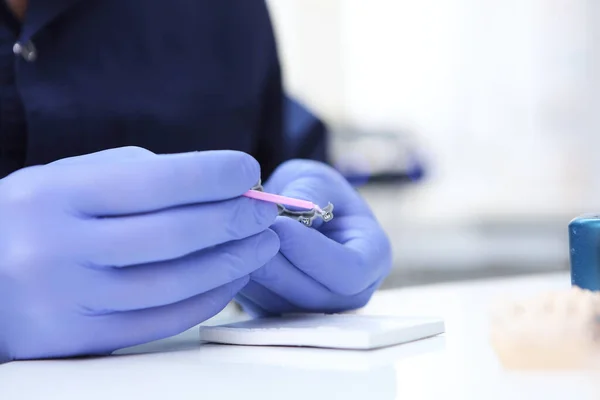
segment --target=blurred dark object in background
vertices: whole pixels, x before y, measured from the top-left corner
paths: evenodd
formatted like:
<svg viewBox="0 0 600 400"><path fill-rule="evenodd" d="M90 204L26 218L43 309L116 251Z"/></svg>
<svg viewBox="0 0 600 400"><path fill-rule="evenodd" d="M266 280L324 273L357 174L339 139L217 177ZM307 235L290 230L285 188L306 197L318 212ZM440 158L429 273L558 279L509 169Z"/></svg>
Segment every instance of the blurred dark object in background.
<svg viewBox="0 0 600 400"><path fill-rule="evenodd" d="M354 186L361 186L371 184L387 184L414 183L422 180L425 174L423 163L419 156L419 152L408 133L400 132L387 132L365 131L349 128L344 128L330 133L330 148L332 163Z"/></svg>
<svg viewBox="0 0 600 400"><path fill-rule="evenodd" d="M418 156L419 152L410 134L403 132L383 132L363 131L351 128L338 128L334 130L330 129L305 106L291 98L286 98L285 121L288 147L286 151L290 158L313 159L327 161L337 169L355 186L364 186L372 183L385 184L413 183L422 180L424 176L423 160Z"/></svg>

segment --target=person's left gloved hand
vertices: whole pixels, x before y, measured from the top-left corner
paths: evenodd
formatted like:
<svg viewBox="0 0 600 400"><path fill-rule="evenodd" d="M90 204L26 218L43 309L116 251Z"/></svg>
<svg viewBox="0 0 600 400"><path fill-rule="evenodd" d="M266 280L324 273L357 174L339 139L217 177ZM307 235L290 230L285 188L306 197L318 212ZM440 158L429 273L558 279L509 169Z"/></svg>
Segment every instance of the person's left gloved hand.
<svg viewBox="0 0 600 400"><path fill-rule="evenodd" d="M334 219L326 224L317 218L311 228L295 220L280 216L271 228L279 235L281 244L279 253L265 266L251 274L250 282L235 298L249 314L256 316L263 316L301 312L335 313L361 308L366 304L391 269L391 248L388 238L366 203L349 183L334 169L324 164L312 161L294 160L282 164L273 174L264 187L267 192L310 201L323 207L330 201L334 206Z"/></svg>

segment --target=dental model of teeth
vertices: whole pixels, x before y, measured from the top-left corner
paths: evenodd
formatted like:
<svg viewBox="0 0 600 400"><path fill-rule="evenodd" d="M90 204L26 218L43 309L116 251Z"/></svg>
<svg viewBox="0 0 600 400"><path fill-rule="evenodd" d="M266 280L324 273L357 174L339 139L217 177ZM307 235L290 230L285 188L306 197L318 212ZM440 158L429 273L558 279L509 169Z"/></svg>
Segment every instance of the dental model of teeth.
<svg viewBox="0 0 600 400"><path fill-rule="evenodd" d="M503 366L508 369L545 370L600 369L600 294L574 287L566 290L546 293L521 301L513 301L502 304L493 312L490 329L490 337L491 345Z"/></svg>

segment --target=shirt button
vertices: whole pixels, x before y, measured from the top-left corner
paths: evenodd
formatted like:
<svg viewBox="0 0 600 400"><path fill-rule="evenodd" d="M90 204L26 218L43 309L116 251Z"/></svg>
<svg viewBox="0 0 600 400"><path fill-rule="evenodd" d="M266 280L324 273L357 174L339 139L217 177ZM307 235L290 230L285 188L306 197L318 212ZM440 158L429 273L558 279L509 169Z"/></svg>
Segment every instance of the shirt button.
<svg viewBox="0 0 600 400"><path fill-rule="evenodd" d="M37 51L32 41L30 41L25 44L22 44L18 42L14 44L13 49L13 53L16 55L20 55L24 59L29 62L34 62L37 57Z"/></svg>

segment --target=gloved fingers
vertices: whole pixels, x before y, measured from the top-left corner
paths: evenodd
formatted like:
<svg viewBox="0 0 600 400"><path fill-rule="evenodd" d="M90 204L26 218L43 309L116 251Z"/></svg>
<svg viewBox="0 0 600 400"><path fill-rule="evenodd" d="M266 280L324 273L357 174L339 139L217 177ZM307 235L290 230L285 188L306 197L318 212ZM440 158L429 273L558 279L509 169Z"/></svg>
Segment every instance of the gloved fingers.
<svg viewBox="0 0 600 400"><path fill-rule="evenodd" d="M123 266L173 259L216 245L242 239L266 230L277 219L277 207L273 204L241 197L236 199L220 202L183 207L135 216L97 219L87 222L91 228L89 237L95 242L88 247L87 259L98 265Z"/></svg>
<svg viewBox="0 0 600 400"><path fill-rule="evenodd" d="M244 277L221 287L177 303L161 307L96 316L91 316L95 322L96 329L89 336L89 343L83 345L87 353L101 353L105 351L112 351L173 336L193 327L212 317L223 310L241 288L247 284L249 277ZM103 344L101 349L99 343Z"/></svg>
<svg viewBox="0 0 600 400"><path fill-rule="evenodd" d="M62 159L50 163L47 165L87 164L102 163L111 160L122 160L146 158L155 156L155 153L143 148L134 146L123 147L105 150L83 155L70 157Z"/></svg>
<svg viewBox="0 0 600 400"><path fill-rule="evenodd" d="M299 306L288 301L289 292L280 286L269 288L257 282L253 282L252 276L250 281L242 290L238 296L244 296L247 301L254 305L254 309L264 311L264 316L273 316L292 313L339 313L347 311L360 309L366 305L381 282L372 285L364 291L354 296L344 296L336 295L325 301L318 303L312 299L302 299L298 303L309 303L310 307Z"/></svg>
<svg viewBox="0 0 600 400"><path fill-rule="evenodd" d="M285 162L278 166L265 184L265 189L270 192L279 194L283 192L286 187L298 179L307 178L316 178L330 180L335 177L336 172L332 168L325 164L317 161L298 159L294 159Z"/></svg>
<svg viewBox="0 0 600 400"><path fill-rule="evenodd" d="M372 213L365 201L361 198L353 187L346 181L344 177L332 168L321 163L307 160L293 160L285 163L276 169L265 185L266 191L289 197L310 201L322 207L331 202L334 206L335 218L350 215L363 215L372 217Z"/></svg>
<svg viewBox="0 0 600 400"><path fill-rule="evenodd" d="M93 314L128 311L157 307L175 303L205 293L248 275L263 266L279 251L279 241L277 235L269 230L250 238L222 245L175 260L125 268L108 270L94 269L91 275L91 285L80 294L86 308Z"/></svg>
<svg viewBox="0 0 600 400"><path fill-rule="evenodd" d="M279 295L266 288L255 281L251 278L248 283L240 292L236 297L236 298L243 306L248 308L247 312L254 316L262 316L262 317L295 312L299 310L299 307L291 303Z"/></svg>
<svg viewBox="0 0 600 400"><path fill-rule="evenodd" d="M240 293L235 296L235 301L242 307L243 311L249 315L254 318L259 318L268 317L273 314L265 310L258 306Z"/></svg>
<svg viewBox="0 0 600 400"><path fill-rule="evenodd" d="M370 298L377 285L373 283L361 292L351 296L345 296L333 292L297 268L280 253L262 268L250 274L250 283L239 293L270 313L309 312L324 312L333 313L362 307ZM339 279L344 279L345 273L339 273Z"/></svg>
<svg viewBox="0 0 600 400"><path fill-rule="evenodd" d="M60 181L56 183L56 190L70 194L67 206L79 214L102 217L137 214L186 205L225 200L240 196L255 185L260 180L260 167L257 161L248 154L234 151L207 151L203 152L169 155L157 155L153 157L122 160L85 166L65 165L56 165L52 168L62 168Z"/></svg>
<svg viewBox="0 0 600 400"><path fill-rule="evenodd" d="M293 220L285 218L278 218L275 224L271 227L280 237L280 251L294 266L326 287L333 292L342 295L351 296L362 292L387 273L391 265L391 251L389 242L384 232L380 229L375 221L365 217L343 217L328 223L333 225L329 229L339 228L337 236L342 240L338 242L313 229L307 227Z"/></svg>
<svg viewBox="0 0 600 400"><path fill-rule="evenodd" d="M296 267L280 252L261 268L255 271L250 275L251 281L264 287L280 295L284 294L286 301L298 309L312 309L321 305L326 304L332 301L336 295L325 286ZM261 292L259 297L255 297L253 294L261 291L252 290L257 286L249 283L248 291L242 291L241 293L252 300L256 303L269 303L267 295Z"/></svg>

